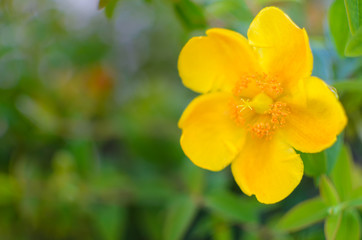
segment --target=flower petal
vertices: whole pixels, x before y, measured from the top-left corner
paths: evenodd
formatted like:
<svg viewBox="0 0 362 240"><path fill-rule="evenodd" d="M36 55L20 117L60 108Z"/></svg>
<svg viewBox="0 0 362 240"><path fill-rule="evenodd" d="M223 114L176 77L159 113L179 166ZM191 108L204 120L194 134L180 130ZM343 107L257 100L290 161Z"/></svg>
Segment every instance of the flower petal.
<svg viewBox="0 0 362 240"><path fill-rule="evenodd" d="M224 29L211 29L206 32L208 36L199 37L195 37L189 40L182 50L179 57L178 64L179 73L184 85L194 91L204 93L219 89L231 89L242 73L246 72L255 71L257 64L256 55L253 50L249 45L247 40L239 33Z"/></svg>
<svg viewBox="0 0 362 240"><path fill-rule="evenodd" d="M184 112L179 122L179 126L182 130L182 134L180 142L184 152L194 164L202 168L214 171L218 171L224 168L235 158L243 144L245 131L241 128L237 127L230 114L229 104L232 98L228 93L223 93L217 92L199 96L191 102Z"/></svg>
<svg viewBox="0 0 362 240"><path fill-rule="evenodd" d="M301 29L282 11L275 7L267 7L260 11L251 24L248 31L248 35L249 43L257 49L261 65L266 73L278 78L288 86L289 84L302 78L310 76L313 65L313 57L310 48L307 35L305 29Z"/></svg>
<svg viewBox="0 0 362 240"><path fill-rule="evenodd" d="M342 106L334 94L323 81L315 77L310 77L304 81L305 83L306 104L296 104L296 102L290 103L289 104L291 112L286 126L281 131L282 134L286 141L296 149L303 152L319 152L332 145L335 141L337 136L344 128L346 126L347 120L344 110Z"/></svg>
<svg viewBox="0 0 362 240"><path fill-rule="evenodd" d="M284 199L292 192L299 183L303 175L303 164L299 155L289 146L276 137L271 140L248 138L246 143L240 154L232 164L232 172L237 183L245 194L250 196L255 195L259 202L268 204L275 203Z"/></svg>

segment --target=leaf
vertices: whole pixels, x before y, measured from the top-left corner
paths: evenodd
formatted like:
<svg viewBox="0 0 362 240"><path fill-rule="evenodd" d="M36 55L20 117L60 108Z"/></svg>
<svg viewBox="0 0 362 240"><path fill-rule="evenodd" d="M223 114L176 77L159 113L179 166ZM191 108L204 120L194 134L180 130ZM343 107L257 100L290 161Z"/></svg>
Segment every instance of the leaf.
<svg viewBox="0 0 362 240"><path fill-rule="evenodd" d="M191 30L201 28L205 28L207 24L206 23L206 19L204 15L203 10L197 5L190 0L179 0L174 3L174 6L176 13L186 27Z"/></svg>
<svg viewBox="0 0 362 240"><path fill-rule="evenodd" d="M204 188L205 183L204 178L204 171L190 162L191 161L185 161L185 166L182 172L183 174L183 181L187 187L188 191L193 194L197 194L195 195L201 194Z"/></svg>
<svg viewBox="0 0 362 240"><path fill-rule="evenodd" d="M328 216L326 219L324 227L325 236L327 240L335 240L336 238L337 232L338 232L342 217L342 213L340 212L337 214L333 214Z"/></svg>
<svg viewBox="0 0 362 240"><path fill-rule="evenodd" d="M321 152L312 154L308 153L300 153L300 155L303 161L305 174L312 177L317 177L327 172L326 165L326 161L325 154L324 152Z"/></svg>
<svg viewBox="0 0 362 240"><path fill-rule="evenodd" d="M207 6L206 10L208 15L212 16L213 17L217 17L221 19L225 19L229 17L234 17L231 19L235 22L236 18L239 22L251 22L253 18L253 15L249 9L245 1L235 0L225 0L223 1L217 1L213 2Z"/></svg>
<svg viewBox="0 0 362 240"><path fill-rule="evenodd" d="M216 240L228 240L233 239L232 236L232 230L230 226L227 223L218 221L214 221L214 223L212 227L213 233L213 239Z"/></svg>
<svg viewBox="0 0 362 240"><path fill-rule="evenodd" d="M341 201L347 200L349 197L352 191L352 186L351 165L351 159L350 155L346 146L343 146L335 167L331 174L331 177L335 187L340 197Z"/></svg>
<svg viewBox="0 0 362 240"><path fill-rule="evenodd" d="M289 231L296 231L302 229L322 220L327 216L328 212L328 207L320 197L312 199L303 202L297 205L284 215L277 225L279 229Z"/></svg>
<svg viewBox="0 0 362 240"><path fill-rule="evenodd" d="M337 137L337 141L329 148L325 150L326 158L326 166L327 174L331 173L331 172L334 168L343 145L343 134L341 134Z"/></svg>
<svg viewBox="0 0 362 240"><path fill-rule="evenodd" d="M362 79L359 79L355 80L350 80L338 82L336 82L332 85L336 88L338 92L351 92L362 93Z"/></svg>
<svg viewBox="0 0 362 240"><path fill-rule="evenodd" d="M361 207L362 205L362 186L353 190L349 199L349 200L343 203L346 206L344 207L350 208Z"/></svg>
<svg viewBox="0 0 362 240"><path fill-rule="evenodd" d="M223 191L216 191L207 195L205 198L205 206L212 210L216 212L231 221L239 222L243 223L244 222L250 222L254 223L257 222L258 213L263 207L262 205L257 203L253 205L251 201L244 199L229 192Z"/></svg>
<svg viewBox="0 0 362 240"><path fill-rule="evenodd" d="M126 219L126 214L125 210L121 206L112 204L113 205L102 205L95 208L93 212L94 214L94 220L99 233L103 237L100 239L109 240L119 239L123 234L124 230L124 226Z"/></svg>
<svg viewBox="0 0 362 240"><path fill-rule="evenodd" d="M334 41L338 53L342 56L344 56L345 48L346 45L350 34L348 24L347 16L344 5L344 1L342 0L335 0L332 4L329 10L329 21L330 31Z"/></svg>
<svg viewBox="0 0 362 240"><path fill-rule="evenodd" d="M118 0L107 0L108 2L108 3L105 8L105 13L107 18L111 19L113 17L115 9L116 9L117 3L120 1Z"/></svg>
<svg viewBox="0 0 362 240"><path fill-rule="evenodd" d="M321 196L326 203L330 206L337 205L335 204L339 203L339 198L338 194L331 181L324 175L323 175L320 180L320 190Z"/></svg>
<svg viewBox="0 0 362 240"><path fill-rule="evenodd" d="M347 16L350 29L350 30L353 35L362 24L362 4L360 0L344 0L346 12L347 12Z"/></svg>
<svg viewBox="0 0 362 240"><path fill-rule="evenodd" d="M195 202L187 196L179 196L173 200L168 210L164 227L164 239L169 240L173 240L182 239L195 216L197 211L197 206Z"/></svg>
<svg viewBox="0 0 362 240"><path fill-rule="evenodd" d="M335 240L347 240L345 239L352 240L359 240L360 238L360 228L359 215L357 211L355 210L347 210L343 212L342 217L338 231L337 231Z"/></svg>
<svg viewBox="0 0 362 240"><path fill-rule="evenodd" d="M353 190L352 195L351 193L351 198L352 200L357 199L362 199L362 186L359 187Z"/></svg>
<svg viewBox="0 0 362 240"><path fill-rule="evenodd" d="M314 177L318 177L324 174L329 174L333 169L336 163L339 153L341 150L343 139L343 135L339 135L336 142L329 148L324 151L317 153L300 153L300 155L303 161L304 165L304 170L306 175Z"/></svg>
<svg viewBox="0 0 362 240"><path fill-rule="evenodd" d="M361 56L362 54L362 27L360 27L355 33L353 36L352 35L346 45L345 50L345 55L350 57L354 57Z"/></svg>

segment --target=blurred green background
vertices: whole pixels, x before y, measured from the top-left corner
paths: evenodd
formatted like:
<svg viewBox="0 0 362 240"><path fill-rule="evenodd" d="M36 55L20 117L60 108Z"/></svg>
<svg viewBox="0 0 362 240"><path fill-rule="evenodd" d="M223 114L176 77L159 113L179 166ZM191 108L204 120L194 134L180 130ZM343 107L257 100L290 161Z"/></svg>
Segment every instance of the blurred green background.
<svg viewBox="0 0 362 240"><path fill-rule="evenodd" d="M362 195L362 143L362 1L344 0L292 0L277 1L261 0L100 0L0 0L0 239L144 239L148 240L203 239L227 240L288 239L360 239ZM222 27L235 30L245 35L251 21L259 10L270 5L281 7L300 27L305 27L309 35L314 58L314 74L336 88L349 118L348 127L333 147L319 154L302 154L305 166L305 175L302 182L288 198L278 204L264 205L243 194L234 181L229 168L216 173L197 168L184 155L179 145L180 130L176 126L183 109L197 95L183 86L177 72L177 58L182 47L190 37L203 34L208 27Z"/></svg>

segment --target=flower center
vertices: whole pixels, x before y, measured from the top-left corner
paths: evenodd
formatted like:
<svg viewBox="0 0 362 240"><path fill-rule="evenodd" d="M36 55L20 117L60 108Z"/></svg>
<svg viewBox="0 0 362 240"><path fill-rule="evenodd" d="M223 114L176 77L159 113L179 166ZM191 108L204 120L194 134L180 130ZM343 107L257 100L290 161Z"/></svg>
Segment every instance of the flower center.
<svg viewBox="0 0 362 240"><path fill-rule="evenodd" d="M266 94L262 92L253 98L250 104L251 108L255 110L255 112L259 114L263 114L267 112L271 107L273 103L273 99L272 99Z"/></svg>
<svg viewBox="0 0 362 240"><path fill-rule="evenodd" d="M231 110L232 117L236 123L240 126L244 126L253 136L260 138L270 139L274 134L277 129L284 126L287 120L290 111L286 103L279 101L274 101L270 96L263 92L262 92L250 99L237 97L232 101L231 106L232 112Z"/></svg>

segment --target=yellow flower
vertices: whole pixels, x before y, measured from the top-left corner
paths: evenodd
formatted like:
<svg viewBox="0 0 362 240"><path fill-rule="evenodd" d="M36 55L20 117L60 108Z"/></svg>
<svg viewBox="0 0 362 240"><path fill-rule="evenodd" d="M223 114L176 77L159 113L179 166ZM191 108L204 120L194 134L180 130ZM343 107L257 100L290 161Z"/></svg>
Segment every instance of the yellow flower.
<svg viewBox="0 0 362 240"><path fill-rule="evenodd" d="M202 94L194 99L185 110L179 122L182 133L180 142L183 150L193 163L202 168L214 171L218 171L230 164L234 178L244 193L250 196L254 194L261 203L275 203L287 197L299 183L303 174L303 162L294 149L310 153L322 151L334 143L338 134L343 130L347 121L343 108L333 93L323 81L311 75L313 59L305 29L301 29L280 9L273 7L263 9L254 19L248 31L248 40L238 33L224 29L211 29L206 32L208 36L194 37L185 45L180 54L178 64L179 73L185 86Z"/></svg>

